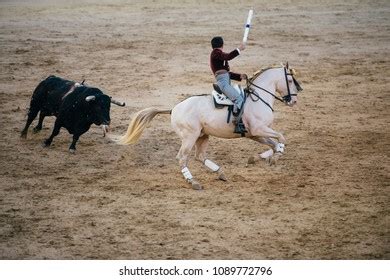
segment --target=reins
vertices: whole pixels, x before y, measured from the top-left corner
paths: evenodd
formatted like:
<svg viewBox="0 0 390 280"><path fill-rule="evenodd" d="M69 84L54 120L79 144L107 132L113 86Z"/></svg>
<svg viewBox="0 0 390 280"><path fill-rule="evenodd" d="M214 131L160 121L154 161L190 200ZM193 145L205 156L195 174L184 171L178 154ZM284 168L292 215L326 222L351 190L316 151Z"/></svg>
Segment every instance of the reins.
<svg viewBox="0 0 390 280"><path fill-rule="evenodd" d="M252 80L254 80L254 77L250 78L252 79L247 79L247 85L245 90L248 95L253 100L251 101L256 102L260 100L274 112L274 110L270 104L269 104L257 94L254 90L249 87L253 86L269 94L275 98L276 99L283 103L287 103L291 100L291 96L295 96L298 94L291 94L287 76L293 74L287 73L286 67L284 67L284 71L288 95L284 96L281 98L277 96L268 90L253 83ZM254 95L257 99L255 101Z"/></svg>
<svg viewBox="0 0 390 280"><path fill-rule="evenodd" d="M250 88L250 86L253 86L269 94L275 98L276 99L284 103L285 103L285 100L281 98L280 98L271 92L266 89L255 84L251 81L248 78L247 83L246 91L254 103L260 100L268 107L270 108L273 113L274 111L274 110L270 104L268 103L258 95L255 91ZM254 100L256 99L252 96L254 96L258 99Z"/></svg>
<svg viewBox="0 0 390 280"><path fill-rule="evenodd" d="M247 80L247 86L245 90L247 94L252 100L254 102L256 102L260 100L273 111L275 111L274 110L270 104L269 104L263 99L254 91L250 88L250 85L252 85L270 94L276 98L280 100L280 99L273 94L267 90L263 88L258 86L251 82L252 81ZM254 96L258 99L256 101L253 96Z"/></svg>

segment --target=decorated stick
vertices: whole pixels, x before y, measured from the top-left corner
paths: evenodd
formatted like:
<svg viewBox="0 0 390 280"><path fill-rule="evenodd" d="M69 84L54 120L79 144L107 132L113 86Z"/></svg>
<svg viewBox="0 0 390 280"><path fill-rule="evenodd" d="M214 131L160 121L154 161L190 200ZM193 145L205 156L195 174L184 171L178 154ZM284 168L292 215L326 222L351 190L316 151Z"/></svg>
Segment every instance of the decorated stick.
<svg viewBox="0 0 390 280"><path fill-rule="evenodd" d="M250 28L251 21L253 14L253 10L251 10L253 9L249 10L249 12L245 27L244 35L243 40L244 45L247 41Z"/></svg>

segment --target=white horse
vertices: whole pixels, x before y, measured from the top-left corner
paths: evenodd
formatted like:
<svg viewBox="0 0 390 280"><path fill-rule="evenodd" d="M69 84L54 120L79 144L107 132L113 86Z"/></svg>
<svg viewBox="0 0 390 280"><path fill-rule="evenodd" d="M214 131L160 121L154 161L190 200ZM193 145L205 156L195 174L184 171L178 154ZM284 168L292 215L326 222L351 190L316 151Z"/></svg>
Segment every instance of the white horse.
<svg viewBox="0 0 390 280"><path fill-rule="evenodd" d="M137 141L146 127L157 114L171 114L171 125L182 141L181 147L177 155L184 178L190 183L194 189L202 189L202 187L195 179L188 168L188 161L191 150L195 144L195 158L200 161L212 171L217 173L220 179L225 181L226 178L222 170L217 164L206 157L206 151L210 135L215 137L233 139L241 136L233 132L235 125L231 122L227 124L227 109L216 109L214 103L212 95L191 96L177 105L171 110L164 110L153 108L148 108L140 111L135 114L126 132L118 142L122 144L131 144ZM294 77L295 69L289 69L288 65L281 67L271 67L257 72L248 82L247 98L244 107L242 119L247 130L246 137L269 146L273 149L262 154L261 158L266 158L272 165L284 151L285 139L282 134L270 128L273 121L273 109L275 98L290 106L297 104L297 93L302 89ZM280 97L275 94L279 93Z"/></svg>

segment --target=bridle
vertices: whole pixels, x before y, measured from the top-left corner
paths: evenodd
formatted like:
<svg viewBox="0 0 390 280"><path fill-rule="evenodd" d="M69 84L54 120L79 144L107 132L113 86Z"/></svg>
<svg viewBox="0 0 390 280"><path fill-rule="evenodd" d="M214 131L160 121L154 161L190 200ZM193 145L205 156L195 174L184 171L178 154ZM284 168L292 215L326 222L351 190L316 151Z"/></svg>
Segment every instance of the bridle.
<svg viewBox="0 0 390 280"><path fill-rule="evenodd" d="M292 76L293 81L298 91L298 92L303 90L303 89L295 78L294 75L293 71L286 72L288 68L284 67L284 73L286 82L287 90L287 95L286 95L281 98L277 96L271 92L253 83L252 80L248 79L247 82L247 86L245 90L250 97L251 97L252 101L256 102L260 100L266 105L273 111L274 111L271 105L269 104L263 99L254 91L249 86L253 86L271 95L276 99L286 104L291 101L292 97L293 96L297 96L297 94L292 94L290 90L288 79L288 76Z"/></svg>

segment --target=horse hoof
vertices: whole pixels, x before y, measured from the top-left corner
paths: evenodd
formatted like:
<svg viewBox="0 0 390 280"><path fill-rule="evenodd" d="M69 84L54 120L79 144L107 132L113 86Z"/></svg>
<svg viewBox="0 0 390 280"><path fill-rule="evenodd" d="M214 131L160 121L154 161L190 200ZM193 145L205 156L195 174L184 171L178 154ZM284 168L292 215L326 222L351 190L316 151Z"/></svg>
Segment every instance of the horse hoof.
<svg viewBox="0 0 390 280"><path fill-rule="evenodd" d="M75 154L76 150L74 149L69 149L69 151L71 154Z"/></svg>
<svg viewBox="0 0 390 280"><path fill-rule="evenodd" d="M19 136L23 139L27 139L27 133L23 133Z"/></svg>
<svg viewBox="0 0 390 280"><path fill-rule="evenodd" d="M268 150L260 154L260 158L265 159L269 158L270 157L274 154L274 151L271 149Z"/></svg>
<svg viewBox="0 0 390 280"><path fill-rule="evenodd" d="M278 152L276 154L268 158L268 163L271 165L276 165L277 163L277 162L282 155L282 153Z"/></svg>
<svg viewBox="0 0 390 280"><path fill-rule="evenodd" d="M200 185L201 184L196 181L194 181L190 184L192 184L192 188L195 190L201 190L204 188Z"/></svg>
<svg viewBox="0 0 390 280"><path fill-rule="evenodd" d="M255 164L255 157L254 156L250 156L248 159L247 164Z"/></svg>
<svg viewBox="0 0 390 280"><path fill-rule="evenodd" d="M218 179L223 181L227 181L227 179L224 173L222 172L221 171L218 177Z"/></svg>
<svg viewBox="0 0 390 280"><path fill-rule="evenodd" d="M33 131L34 135L35 134L41 131L41 129L34 128Z"/></svg>

